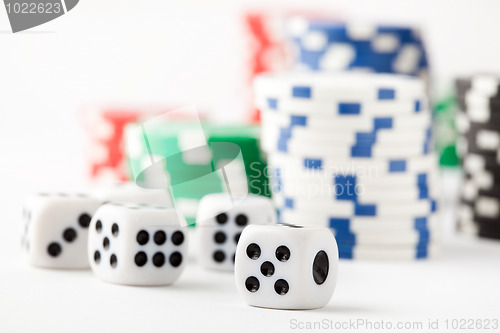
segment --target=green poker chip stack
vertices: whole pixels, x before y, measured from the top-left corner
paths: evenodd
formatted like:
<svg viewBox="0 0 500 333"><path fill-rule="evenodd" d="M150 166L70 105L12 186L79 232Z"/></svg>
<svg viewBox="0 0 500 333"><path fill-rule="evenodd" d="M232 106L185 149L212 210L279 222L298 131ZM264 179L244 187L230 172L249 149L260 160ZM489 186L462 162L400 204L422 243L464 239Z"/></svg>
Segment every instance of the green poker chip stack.
<svg viewBox="0 0 500 333"><path fill-rule="evenodd" d="M435 139L435 146L440 158L439 162L442 167L459 167L459 161L456 149L456 142L458 138L458 133L455 124L457 105L456 100L452 93L446 97L438 99L433 108Z"/></svg>
<svg viewBox="0 0 500 333"><path fill-rule="evenodd" d="M269 186L266 171L267 164L259 146L260 129L256 126L250 125L220 125L209 123L201 123L205 140L209 145L200 146L189 141L194 138L196 144L200 142L199 122L177 121L176 122L160 123L145 127L139 124L129 124L125 130L125 148L130 174L130 178L139 183L151 183L150 175L143 171L154 162L161 163L160 167L164 172L170 182L171 191L177 206L184 214L190 225L194 223L198 201L207 194L227 191L226 183L228 179L224 179L224 174L220 171L222 166L236 160L241 170L241 178L229 177L229 185L245 186L250 193L266 196L270 196ZM209 146L212 154L207 154ZM243 166L245 171L243 175Z"/></svg>

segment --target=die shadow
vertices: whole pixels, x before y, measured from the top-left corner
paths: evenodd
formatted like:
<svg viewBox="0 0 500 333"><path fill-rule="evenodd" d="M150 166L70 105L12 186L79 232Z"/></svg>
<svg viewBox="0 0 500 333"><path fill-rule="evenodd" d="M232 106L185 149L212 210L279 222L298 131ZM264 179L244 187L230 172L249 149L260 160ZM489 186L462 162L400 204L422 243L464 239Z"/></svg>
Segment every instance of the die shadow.
<svg viewBox="0 0 500 333"><path fill-rule="evenodd" d="M358 307L350 305L334 304L328 304L328 305L322 308L310 310L312 311L320 313L339 314L352 314L350 315L358 314L362 314L364 315L369 314L373 312L372 309L364 307Z"/></svg>
<svg viewBox="0 0 500 333"><path fill-rule="evenodd" d="M195 292L207 294L213 294L214 296L228 294L237 292L236 287L232 279L230 272L215 272L210 271L205 273L213 276L206 279L201 279L194 275L181 276L179 280L170 285L160 286L154 287L161 291L170 292L174 291L182 292L189 291L190 293ZM231 282L227 281L229 276ZM213 282L219 280L216 284ZM147 285L145 288L149 288Z"/></svg>
<svg viewBox="0 0 500 333"><path fill-rule="evenodd" d="M361 314L365 315L374 313L373 309L371 309L360 307L340 305L338 304L329 304L324 307L320 308L312 309L277 309L261 307L253 307L251 308L258 309L269 311L287 312L294 313L310 313L314 312L314 313L337 314L348 314L352 315Z"/></svg>

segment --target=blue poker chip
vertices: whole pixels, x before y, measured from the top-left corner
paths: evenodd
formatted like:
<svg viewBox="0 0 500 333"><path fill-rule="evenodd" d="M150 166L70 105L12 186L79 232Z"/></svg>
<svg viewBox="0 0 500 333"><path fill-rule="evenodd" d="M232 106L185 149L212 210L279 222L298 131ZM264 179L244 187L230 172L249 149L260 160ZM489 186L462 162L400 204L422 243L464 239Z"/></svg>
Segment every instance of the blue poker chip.
<svg viewBox="0 0 500 333"><path fill-rule="evenodd" d="M361 69L379 73L397 73L417 76L428 70L429 66L425 48L419 33L416 29L410 27L396 26L371 26L352 24L340 24L336 22L314 21L309 21L306 28L300 33L291 37L298 51L297 62L313 70L348 70Z"/></svg>

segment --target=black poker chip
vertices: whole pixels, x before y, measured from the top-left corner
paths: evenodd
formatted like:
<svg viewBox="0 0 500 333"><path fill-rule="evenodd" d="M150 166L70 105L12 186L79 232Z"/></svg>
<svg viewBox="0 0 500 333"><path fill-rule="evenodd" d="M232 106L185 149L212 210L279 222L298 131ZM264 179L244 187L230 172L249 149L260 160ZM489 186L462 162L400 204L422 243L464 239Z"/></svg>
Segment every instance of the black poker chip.
<svg viewBox="0 0 500 333"><path fill-rule="evenodd" d="M485 174L491 179L491 183L489 184L488 188L496 187L500 187L500 168L499 168L491 170L487 169L480 170L482 171L480 172ZM464 176L465 180L469 180L473 181L477 177L477 173L472 173L472 174L466 171L464 171Z"/></svg>
<svg viewBox="0 0 500 333"><path fill-rule="evenodd" d="M494 96L496 97L493 97L489 98L489 110L493 113L500 113L500 97Z"/></svg>
<svg viewBox="0 0 500 333"><path fill-rule="evenodd" d="M458 78L455 82L455 87L457 99L459 103L459 106L461 110L465 110L465 97L466 93L470 90L472 85L471 80L470 78Z"/></svg>
<svg viewBox="0 0 500 333"><path fill-rule="evenodd" d="M496 159L498 155L498 151L482 149L478 147L476 143L473 141L469 140L467 143L467 147L466 154L469 153L483 156L487 158L492 160Z"/></svg>
<svg viewBox="0 0 500 333"><path fill-rule="evenodd" d="M470 154L482 156L486 161L487 164L491 169L500 168L499 153L499 151L497 150L482 149L477 146L474 142L468 141L467 145L466 154Z"/></svg>
<svg viewBox="0 0 500 333"><path fill-rule="evenodd" d="M464 136L467 141L467 152L481 155L486 157L490 159L495 159L498 155L498 151L500 147L487 147L481 146L481 142L479 142L479 138L482 129L470 129Z"/></svg>
<svg viewBox="0 0 500 333"><path fill-rule="evenodd" d="M488 74L482 74L464 78L460 78L455 81L456 94L462 118L466 121L461 132L463 143L461 161L464 168L465 180L477 186L477 192L470 193L471 188L464 188L462 193L461 204L463 208L469 207L473 216L470 217L477 228L477 236L487 238L500 239L500 217L486 217L478 215L479 200L483 199L496 200L500 203L500 146L494 141L490 142L481 140L489 140L485 131L500 135L500 75ZM495 84L487 94L481 91L481 86L485 81L481 82L485 77L488 81L492 80ZM469 232L467 226L459 224L459 229L463 228L465 232ZM481 183L484 179L477 177L490 177L486 182ZM470 89L477 89L475 92Z"/></svg>
<svg viewBox="0 0 500 333"><path fill-rule="evenodd" d="M482 237L496 239L500 240L500 220L496 223L484 223L480 221L482 220L478 220L477 225L478 223L478 233L479 237Z"/></svg>
<svg viewBox="0 0 500 333"><path fill-rule="evenodd" d="M455 90L457 98L459 102L460 109L463 110L467 109L465 101L465 97L472 88L473 82L476 78L476 77L487 76L494 78L496 78L497 82L496 92L491 96L489 96L489 100L494 102L489 105L493 107L497 104L494 103L500 101L500 75L496 74L479 74L468 77L457 78L455 81Z"/></svg>
<svg viewBox="0 0 500 333"><path fill-rule="evenodd" d="M476 141L481 132L485 131L492 132L500 134L500 123L485 123L471 122L469 123L469 127L465 135L465 136L468 140L472 140Z"/></svg>
<svg viewBox="0 0 500 333"><path fill-rule="evenodd" d="M498 132L500 132L500 123L495 123L491 122L487 123L483 123L475 121L469 119L468 122L468 128L467 133L476 131L484 129L493 131Z"/></svg>
<svg viewBox="0 0 500 333"><path fill-rule="evenodd" d="M495 239L500 240L500 219L493 219L483 218L475 216L473 219L472 223L477 227L477 231L475 232L476 236L483 238ZM464 225L469 223L464 224L460 220L457 226L459 231L463 231L469 233L469 228Z"/></svg>
<svg viewBox="0 0 500 333"><path fill-rule="evenodd" d="M500 200L500 187L498 186L487 189L478 188L478 196L485 197L489 197L494 198Z"/></svg>
<svg viewBox="0 0 500 333"><path fill-rule="evenodd" d="M463 197L461 197L460 200L460 204L463 205L468 206L473 208L474 206L474 201L472 201L468 200Z"/></svg>
<svg viewBox="0 0 500 333"><path fill-rule="evenodd" d="M494 110L488 109L488 116L483 120L485 121L479 121L477 120L478 118L474 116L474 112L477 112L472 108L466 108L464 112L466 116L470 121L474 121L475 123L484 124L489 127L493 127L494 128L499 127L496 125L500 123L500 107L498 110Z"/></svg>
<svg viewBox="0 0 500 333"><path fill-rule="evenodd" d="M461 204L464 205L469 206L474 208L476 204L477 199L479 198L483 198L492 199L500 201L500 190L499 186L488 190L484 189L477 189L477 192L472 199L467 196L465 194L462 189L461 198L460 196Z"/></svg>
<svg viewBox="0 0 500 333"><path fill-rule="evenodd" d="M486 230L496 231L496 230L500 231L500 217L498 218L491 218L478 216L477 214L474 214L473 220L479 225L486 228Z"/></svg>
<svg viewBox="0 0 500 333"><path fill-rule="evenodd" d="M477 157L481 159L481 163L483 164L483 168L481 169L493 171L500 169L500 161L499 161L497 156L486 156L479 154L475 153L477 154L468 154L464 157L467 158L472 158L472 155L477 155Z"/></svg>
<svg viewBox="0 0 500 333"><path fill-rule="evenodd" d="M491 177L492 184L499 184L500 187L500 167L490 168L486 167L479 170L477 170L471 173L469 171L465 170L464 171L464 175L465 179L473 179L478 176L477 174L479 173L483 173L487 174L490 179Z"/></svg>
<svg viewBox="0 0 500 333"><path fill-rule="evenodd" d="M487 238L491 239L500 240L500 233L493 233L487 232L480 230L479 229L478 236L482 238Z"/></svg>

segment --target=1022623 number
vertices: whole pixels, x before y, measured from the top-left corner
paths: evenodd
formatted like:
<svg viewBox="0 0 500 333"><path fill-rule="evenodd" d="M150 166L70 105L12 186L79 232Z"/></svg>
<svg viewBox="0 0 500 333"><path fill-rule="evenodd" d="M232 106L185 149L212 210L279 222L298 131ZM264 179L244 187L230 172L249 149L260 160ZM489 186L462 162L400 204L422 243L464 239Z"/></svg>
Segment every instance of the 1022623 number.
<svg viewBox="0 0 500 333"><path fill-rule="evenodd" d="M443 322L445 322L446 329L461 330L490 330L488 329L497 330L499 327L499 319L447 319Z"/></svg>
<svg viewBox="0 0 500 333"><path fill-rule="evenodd" d="M14 13L15 14L58 14L62 13L63 9L61 3L29 3L6 3L6 7L8 14Z"/></svg>

